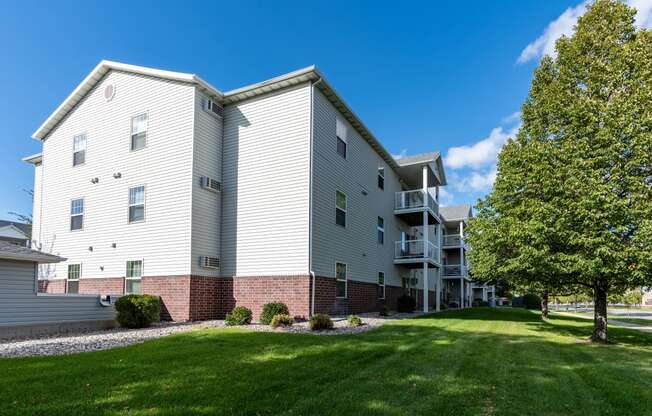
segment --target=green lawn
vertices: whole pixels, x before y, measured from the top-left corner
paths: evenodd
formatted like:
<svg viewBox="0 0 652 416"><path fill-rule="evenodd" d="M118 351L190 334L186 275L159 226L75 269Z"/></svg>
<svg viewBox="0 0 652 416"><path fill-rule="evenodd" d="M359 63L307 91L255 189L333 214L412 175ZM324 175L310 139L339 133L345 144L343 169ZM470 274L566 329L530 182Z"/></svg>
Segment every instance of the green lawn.
<svg viewBox="0 0 652 416"><path fill-rule="evenodd" d="M652 336L631 330L612 328L609 333L616 345L591 345L584 342L590 332L590 321L557 315L548 323L540 322L536 314L522 310L478 308L459 312L447 312L431 317L393 322L378 330L361 335L326 337L277 333L259 333L240 330L206 330L169 337L126 348L63 357L0 359L0 414L52 415L85 414L183 415L187 414L400 415L634 415L652 413Z"/></svg>

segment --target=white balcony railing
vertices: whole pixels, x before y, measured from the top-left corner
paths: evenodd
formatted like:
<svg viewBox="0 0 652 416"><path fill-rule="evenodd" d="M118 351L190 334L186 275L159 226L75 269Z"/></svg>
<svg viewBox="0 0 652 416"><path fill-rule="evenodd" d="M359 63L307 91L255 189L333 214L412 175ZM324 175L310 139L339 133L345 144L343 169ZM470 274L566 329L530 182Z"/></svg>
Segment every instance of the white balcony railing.
<svg viewBox="0 0 652 416"><path fill-rule="evenodd" d="M466 276L467 274L467 267L464 265L457 264L453 265L448 264L450 265L444 265L442 268L442 275L445 276L455 276L459 277Z"/></svg>
<svg viewBox="0 0 652 416"><path fill-rule="evenodd" d="M422 190L411 190L409 191L395 192L395 210L408 210L420 208L430 208L435 214L438 213L438 203L433 197L430 192L425 192Z"/></svg>
<svg viewBox="0 0 652 416"><path fill-rule="evenodd" d="M442 242L444 247L453 247L460 246L463 244L463 240L461 236L459 235L444 235L443 238L443 242Z"/></svg>
<svg viewBox="0 0 652 416"><path fill-rule="evenodd" d="M403 240L395 242L395 259L416 259L420 260L425 259L429 259L439 263L440 259L440 251L438 246L429 241L424 246L424 240Z"/></svg>

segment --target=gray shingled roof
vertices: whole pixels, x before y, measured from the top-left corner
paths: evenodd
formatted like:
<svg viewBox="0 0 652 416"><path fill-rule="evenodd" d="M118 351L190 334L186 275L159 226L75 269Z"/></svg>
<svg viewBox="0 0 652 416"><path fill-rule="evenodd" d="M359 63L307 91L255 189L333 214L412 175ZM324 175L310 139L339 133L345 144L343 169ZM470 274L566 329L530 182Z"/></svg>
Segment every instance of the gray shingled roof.
<svg viewBox="0 0 652 416"><path fill-rule="evenodd" d="M22 232L29 238L31 235L31 224L27 224L23 223L4 220L0 220L0 228L10 225L12 225L19 229Z"/></svg>
<svg viewBox="0 0 652 416"><path fill-rule="evenodd" d="M448 206L443 206L439 207L439 212L442 217L445 221L462 220L466 220L471 217L471 206L468 204L464 204L460 205Z"/></svg>
<svg viewBox="0 0 652 416"><path fill-rule="evenodd" d="M395 158L396 163L400 166L404 166L412 164L419 163L430 162L436 160L440 156L440 152L431 152L417 155L401 157L399 158Z"/></svg>
<svg viewBox="0 0 652 416"><path fill-rule="evenodd" d="M0 260L13 260L43 263L54 263L66 260L65 259L54 255L45 253L22 246L3 241L0 241Z"/></svg>

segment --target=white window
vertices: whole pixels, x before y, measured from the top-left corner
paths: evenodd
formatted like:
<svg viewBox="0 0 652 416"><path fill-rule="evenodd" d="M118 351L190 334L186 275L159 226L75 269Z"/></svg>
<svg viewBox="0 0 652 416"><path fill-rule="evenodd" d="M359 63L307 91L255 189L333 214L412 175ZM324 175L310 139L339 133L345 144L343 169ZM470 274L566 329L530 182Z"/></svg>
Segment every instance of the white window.
<svg viewBox="0 0 652 416"><path fill-rule="evenodd" d="M138 222L144 221L145 217L145 186L137 186L129 189L129 223Z"/></svg>
<svg viewBox="0 0 652 416"><path fill-rule="evenodd" d="M336 224L346 228L346 222L347 202L346 195L340 191L336 191Z"/></svg>
<svg viewBox="0 0 652 416"><path fill-rule="evenodd" d="M347 129L344 121L339 118L336 118L336 145L337 153L345 159L347 158Z"/></svg>
<svg viewBox="0 0 652 416"><path fill-rule="evenodd" d="M377 222L377 235L378 243L380 244L384 244L384 231L385 233L384 226L384 220L382 217L378 217Z"/></svg>
<svg viewBox="0 0 652 416"><path fill-rule="evenodd" d="M84 199L75 199L71 201L70 216L70 230L72 231L79 230L83 230L84 214Z"/></svg>
<svg viewBox="0 0 652 416"><path fill-rule="evenodd" d="M130 260L132 261L127 261L126 266L125 291L126 294L141 294L141 284L143 272L143 260Z"/></svg>
<svg viewBox="0 0 652 416"><path fill-rule="evenodd" d="M68 264L68 271L66 285L66 293L75 294L79 293L79 281L81 274L81 264Z"/></svg>
<svg viewBox="0 0 652 416"><path fill-rule="evenodd" d="M148 125L148 117L147 112L139 115L132 117L131 126L131 151L139 150L146 146L146 140Z"/></svg>
<svg viewBox="0 0 652 416"><path fill-rule="evenodd" d="M383 272L378 272L378 298L381 299L385 299L385 273Z"/></svg>
<svg viewBox="0 0 652 416"><path fill-rule="evenodd" d="M378 168L378 174L377 181L378 187L382 190L384 190L385 174L384 168L383 167L379 167L381 168Z"/></svg>
<svg viewBox="0 0 652 416"><path fill-rule="evenodd" d="M347 265L344 263L336 262L335 266L336 276L336 297L343 298L347 297Z"/></svg>
<svg viewBox="0 0 652 416"><path fill-rule="evenodd" d="M87 139L85 133L80 135L74 136L73 141L73 166L81 165L85 163L85 159Z"/></svg>

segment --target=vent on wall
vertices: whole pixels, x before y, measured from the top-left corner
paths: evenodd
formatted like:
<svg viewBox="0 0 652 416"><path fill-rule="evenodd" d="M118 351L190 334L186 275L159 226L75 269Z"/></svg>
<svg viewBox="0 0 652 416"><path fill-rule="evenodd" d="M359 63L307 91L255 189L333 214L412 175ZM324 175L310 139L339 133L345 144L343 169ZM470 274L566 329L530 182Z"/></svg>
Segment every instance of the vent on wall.
<svg viewBox="0 0 652 416"><path fill-rule="evenodd" d="M201 187L210 191L215 192L221 192L221 182L218 181L210 177L204 176L202 177L201 178Z"/></svg>
<svg viewBox="0 0 652 416"><path fill-rule="evenodd" d="M220 266L220 261L218 257L204 256L200 256L200 263L201 267L205 268L218 269Z"/></svg>
<svg viewBox="0 0 652 416"><path fill-rule="evenodd" d="M202 106L205 110L210 112L211 113L220 117L222 117L223 113L223 107L221 106L217 103L210 99L206 98L205 97L202 101Z"/></svg>

